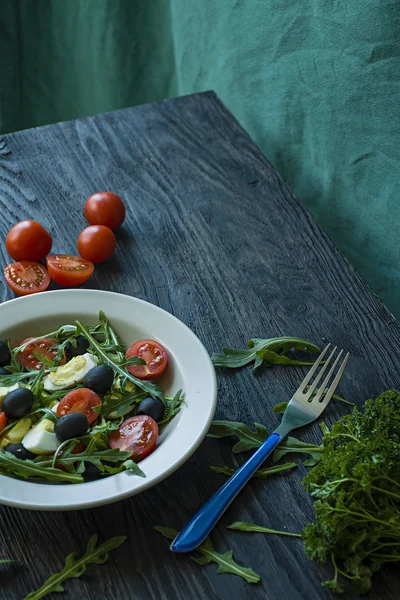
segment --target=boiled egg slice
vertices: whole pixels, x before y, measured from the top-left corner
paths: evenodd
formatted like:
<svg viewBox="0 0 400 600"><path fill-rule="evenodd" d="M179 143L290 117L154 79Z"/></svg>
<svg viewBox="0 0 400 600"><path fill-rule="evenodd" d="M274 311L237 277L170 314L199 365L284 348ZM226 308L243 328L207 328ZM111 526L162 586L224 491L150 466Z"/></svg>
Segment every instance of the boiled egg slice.
<svg viewBox="0 0 400 600"><path fill-rule="evenodd" d="M54 423L50 420L46 419L42 419L38 424L28 431L22 441L23 446L32 453L37 454L51 454L55 452L61 443L54 432Z"/></svg>
<svg viewBox="0 0 400 600"><path fill-rule="evenodd" d="M77 384L82 382L87 373L98 364L98 358L90 353L86 353L86 354L74 357L67 363L50 372L43 380L45 390L50 391L61 390L70 388Z"/></svg>

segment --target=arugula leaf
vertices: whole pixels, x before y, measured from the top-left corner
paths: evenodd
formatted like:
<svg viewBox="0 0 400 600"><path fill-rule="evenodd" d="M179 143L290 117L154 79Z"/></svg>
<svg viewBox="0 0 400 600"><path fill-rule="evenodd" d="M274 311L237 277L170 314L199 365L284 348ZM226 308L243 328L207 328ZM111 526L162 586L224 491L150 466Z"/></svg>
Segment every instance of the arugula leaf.
<svg viewBox="0 0 400 600"><path fill-rule="evenodd" d="M166 423L172 419L175 415L179 413L181 409L181 405L185 398L182 395L182 391L180 388L173 398L167 397L165 398L166 402L166 407L164 415L162 419L158 423L159 426Z"/></svg>
<svg viewBox="0 0 400 600"><path fill-rule="evenodd" d="M30 460L26 460L22 461L13 455L3 450L0 450L0 473L10 476L17 476L26 479L44 479L51 482L83 483L83 479L79 474L63 472L63 471L51 467L51 462L45 466Z"/></svg>
<svg viewBox="0 0 400 600"><path fill-rule="evenodd" d="M266 479L272 475L292 469L297 467L297 464L293 462L289 463L286 463L282 465L277 465L270 467L257 470L253 476L255 478ZM226 466L220 467L214 466L209 467L215 472L230 476L231 476L238 470Z"/></svg>
<svg viewBox="0 0 400 600"><path fill-rule="evenodd" d="M233 523L227 527L228 529L246 532L257 532L271 534L276 534L284 536L298 537L301 538L301 534L293 533L292 532L280 531L271 529L248 522L243 522L239 521Z"/></svg>
<svg viewBox="0 0 400 600"><path fill-rule="evenodd" d="M86 571L88 564L104 564L109 558L109 552L121 546L127 538L124 536L113 537L97 547L97 535L93 535L88 542L85 554L80 558L76 558L75 554L71 553L66 559L64 569L49 578L40 589L31 593L26 596L25 600L39 600L50 593L59 592L64 592L63 584L68 579L81 577Z"/></svg>
<svg viewBox="0 0 400 600"><path fill-rule="evenodd" d="M248 343L248 349L238 350L225 347L222 350L223 354L218 354L214 353L211 358L214 365L231 368L240 368L254 361L253 370L257 369L263 362L267 365L275 364L292 365L311 365L314 363L295 360L287 356L288 352L292 349L296 349L311 352L319 352L319 347L307 340L301 338L291 337L282 337L278 338L262 339L258 338L250 339Z"/></svg>
<svg viewBox="0 0 400 600"><path fill-rule="evenodd" d="M233 557L233 551L228 551L223 554L218 553L214 548L210 538L207 538L204 543L195 550L203 556L199 558L193 557L191 558L199 565L205 565L214 562L218 565L217 574L233 574L243 578L250 583L258 583L260 580L260 576L251 569L240 565L236 563ZM173 539L178 535L178 531L167 527L155 526L154 529L156 530L168 539Z"/></svg>
<svg viewBox="0 0 400 600"><path fill-rule="evenodd" d="M255 423L255 431L250 430L248 426L240 422L219 420L215 420L212 424L207 437L216 438L220 438L228 436L235 436L239 438L239 441L233 446L232 451L237 453L260 447L263 442L268 438L269 434L263 425Z"/></svg>
<svg viewBox="0 0 400 600"><path fill-rule="evenodd" d="M120 416L121 416L130 408L142 400L147 396L146 392L136 390L132 393L128 394L115 394L116 398L107 397L104 402L100 405L94 408L95 411L107 417L112 413L115 412Z"/></svg>
<svg viewBox="0 0 400 600"><path fill-rule="evenodd" d="M53 360L49 359L44 355L39 352L35 351L33 351L33 354L34 356L44 367L49 368L53 368L54 366Z"/></svg>
<svg viewBox="0 0 400 600"><path fill-rule="evenodd" d="M135 474L146 479L146 475L134 461L129 459L123 462L120 466L116 467L112 467L108 465L104 465L105 471L108 474L115 474L121 472L125 470Z"/></svg>
<svg viewBox="0 0 400 600"><path fill-rule="evenodd" d="M116 363L112 356L109 355L110 350L109 346L103 346L100 342L96 341L89 331L89 329L78 320L75 321L77 327L80 332L89 342L91 346L97 353L105 363L112 367L121 377L121 387L123 387L122 382L128 380L135 384L139 388L146 392L148 394L161 400L165 405L165 398L160 388L156 385L148 381L139 379L134 376L122 366L118 363ZM113 345L113 349L115 352L115 348Z"/></svg>
<svg viewBox="0 0 400 600"><path fill-rule="evenodd" d="M321 446L300 441L296 438L290 436L282 441L273 453L272 457L273 463L277 463L282 457L289 453L305 453L311 455L312 458L308 459L304 462L304 466L313 466L320 460L323 449Z"/></svg>
<svg viewBox="0 0 400 600"><path fill-rule="evenodd" d="M16 562L12 559L0 559L0 564L6 564L14 562Z"/></svg>
<svg viewBox="0 0 400 600"><path fill-rule="evenodd" d="M126 368L127 366L131 366L146 365L146 361L143 359L137 356L133 356L118 364L123 367Z"/></svg>

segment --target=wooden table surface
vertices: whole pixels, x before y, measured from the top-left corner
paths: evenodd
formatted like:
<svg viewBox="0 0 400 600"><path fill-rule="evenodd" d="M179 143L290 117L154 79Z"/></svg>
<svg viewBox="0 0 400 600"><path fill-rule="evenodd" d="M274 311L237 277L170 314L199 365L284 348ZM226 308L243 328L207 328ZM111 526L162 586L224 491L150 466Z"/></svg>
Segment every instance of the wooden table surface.
<svg viewBox="0 0 400 600"><path fill-rule="evenodd" d="M351 352L351 359L340 388L342 395L360 405L368 398L400 385L399 361L400 327L386 308L377 300L282 181L274 169L214 93L205 93L11 134L0 139L0 240L18 219L37 219L53 234L55 252L76 253L76 237L85 224L82 208L87 197L96 191L111 190L121 195L127 205L127 219L118 236L118 249L114 258L97 268L87 287L123 292L150 301L177 316L197 334L210 353L225 345L243 348L250 337L303 336L321 344L327 339ZM66 582L65 592L50 597L70 600L146 600L327 599L333 597L319 582L331 576L331 569L318 567L305 556L301 540L229 531L225 526L236 520L247 520L273 528L300 531L313 515L312 502L301 486L306 469L300 462L296 472L265 481L253 480L221 520L212 537L218 551L233 550L236 560L261 574L261 583L253 586L232 575L217 575L215 565L198 566L188 556L171 554L167 541L152 529L155 524L179 528L226 479L210 470L210 465L235 465L229 440L206 439L192 458L164 482L134 498L92 510L50 513L25 511L4 507L0 508L0 555L16 559L14 566L0 568L0 599L21 600L60 568L69 552L82 553L91 534L98 533L101 542L115 535L128 535L128 541L103 565L91 565L83 577ZM274 404L288 399L305 372L293 367L273 367L255 376L248 368L236 372L218 371L218 418L263 423L272 430L280 421L270 409ZM371 599L399 599L399 578L390 567L376 577ZM321 438L318 423L299 433L300 439L318 443ZM333 402L323 419L328 423L346 412L347 406ZM1 278L1 301L13 296ZM2 264L10 262L2 242ZM344 598L357 598L350 587Z"/></svg>

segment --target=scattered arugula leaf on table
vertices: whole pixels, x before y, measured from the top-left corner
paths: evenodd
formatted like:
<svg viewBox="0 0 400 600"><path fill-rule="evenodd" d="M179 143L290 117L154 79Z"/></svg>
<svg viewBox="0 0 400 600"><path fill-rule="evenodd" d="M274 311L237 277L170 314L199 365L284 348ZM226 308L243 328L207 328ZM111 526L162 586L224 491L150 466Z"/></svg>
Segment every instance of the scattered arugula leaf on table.
<svg viewBox="0 0 400 600"><path fill-rule="evenodd" d="M279 465L275 465L271 467L263 468L258 470L254 473L253 478L266 479L271 476L278 473L287 471L297 467L297 463L292 462ZM229 476L233 475L238 469L231 468L227 466L220 467L214 466L209 467L215 472Z"/></svg>
<svg viewBox="0 0 400 600"><path fill-rule="evenodd" d="M264 441L268 438L269 434L263 425L254 423L255 431L251 430L246 424L240 422L216 420L212 424L207 437L218 438L234 436L240 440L233 446L232 451L237 453L260 447ZM293 437L288 437L281 442L277 447L272 456L273 462L276 463L286 454L290 452L310 454L312 458L303 463L307 466L313 466L316 462L321 451L320 446L303 442Z"/></svg>
<svg viewBox="0 0 400 600"><path fill-rule="evenodd" d="M278 534L276 535L295 537L301 538L302 536L301 534L284 531L275 530L258 525L253 523L247 522L237 521L226 527L232 530L247 532L257 532L271 534Z"/></svg>
<svg viewBox="0 0 400 600"><path fill-rule="evenodd" d="M239 368L254 362L253 370L257 369L263 363L267 365L278 364L304 366L311 365L314 363L292 359L286 355L293 349L311 352L320 352L318 346L308 340L294 337L279 337L277 338L264 339L256 338L248 340L248 349L240 349L238 350L226 347L222 349L223 354L218 354L214 353L211 358L214 365L223 367L234 368Z"/></svg>
<svg viewBox="0 0 400 600"><path fill-rule="evenodd" d="M50 593L64 591L63 583L68 579L81 577L86 571L88 564L103 564L109 559L109 552L119 547L127 539L125 535L112 538L97 547L97 534L90 538L84 555L80 558L76 558L73 552L66 559L64 569L49 578L40 589L31 593L26 596L25 600L39 600Z"/></svg>
<svg viewBox="0 0 400 600"><path fill-rule="evenodd" d="M233 551L228 551L223 554L218 553L214 548L210 538L208 538L195 550L202 555L200 558L192 557L195 562L201 566L214 562L218 565L217 574L233 574L243 578L249 583L258 583L260 580L260 576L251 569L240 565L233 559ZM165 537L172 540L178 535L178 531L171 528L160 526L156 526L153 528Z"/></svg>
<svg viewBox="0 0 400 600"><path fill-rule="evenodd" d="M14 562L14 560L12 559L0 559L0 564L8 564Z"/></svg>

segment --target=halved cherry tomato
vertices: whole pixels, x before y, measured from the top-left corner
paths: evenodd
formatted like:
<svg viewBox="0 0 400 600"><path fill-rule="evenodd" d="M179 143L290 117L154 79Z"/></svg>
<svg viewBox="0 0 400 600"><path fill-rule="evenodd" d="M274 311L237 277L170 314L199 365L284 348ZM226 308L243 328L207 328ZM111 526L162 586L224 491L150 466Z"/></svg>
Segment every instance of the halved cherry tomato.
<svg viewBox="0 0 400 600"><path fill-rule="evenodd" d="M132 458L137 462L143 459L153 451L158 438L158 425L149 415L138 415L127 419L122 423L118 429L111 434L109 441L111 448L119 448L120 450L132 452Z"/></svg>
<svg viewBox="0 0 400 600"><path fill-rule="evenodd" d="M52 245L52 238L45 228L38 222L31 220L25 220L16 224L9 232L6 238L6 245L7 251L15 261L37 261L41 260L50 252Z"/></svg>
<svg viewBox="0 0 400 600"><path fill-rule="evenodd" d="M96 420L100 413L93 411L93 407L101 405L101 398L94 392L87 388L79 388L67 394L60 402L57 408L57 413L60 418L71 412L79 412L85 414L87 418L90 425Z"/></svg>
<svg viewBox="0 0 400 600"><path fill-rule="evenodd" d="M57 345L57 341L51 338L46 337L32 342L27 345L24 350L19 352L18 357L23 367L27 369L35 369L39 370L44 366L34 354L43 355L45 359L54 360L57 354L57 349L53 347ZM20 343L20 346L30 341L33 338L27 338ZM59 365L65 364L66 359L64 354Z"/></svg>
<svg viewBox="0 0 400 600"><path fill-rule="evenodd" d="M7 419L5 414L4 412L0 412L0 432L5 427L7 423Z"/></svg>
<svg viewBox="0 0 400 600"><path fill-rule="evenodd" d="M119 196L111 192L98 192L89 197L85 204L84 209L85 216L90 225L103 225L108 227L113 230L118 229L122 224L125 218L125 208L124 204Z"/></svg>
<svg viewBox="0 0 400 600"><path fill-rule="evenodd" d="M54 255L48 256L46 260L49 273L52 280L61 285L68 287L76 286L85 282L93 274L94 266L92 262L83 258L76 256L58 254Z"/></svg>
<svg viewBox="0 0 400 600"><path fill-rule="evenodd" d="M149 339L145 339L136 342L130 346L126 353L126 359L137 356L146 361L146 365L134 366L128 366L127 368L130 373L136 377L143 380L151 380L159 378L165 370L168 362L168 356L166 350L161 344L154 340Z"/></svg>
<svg viewBox="0 0 400 600"><path fill-rule="evenodd" d="M77 242L78 251L81 256L95 263L103 262L112 256L116 245L116 237L112 230L108 227L101 225L94 225L84 229L79 235Z"/></svg>
<svg viewBox="0 0 400 600"><path fill-rule="evenodd" d="M27 261L8 264L4 270L4 274L7 285L18 295L22 296L45 291L49 285L50 279L47 269L42 265L40 263Z"/></svg>

